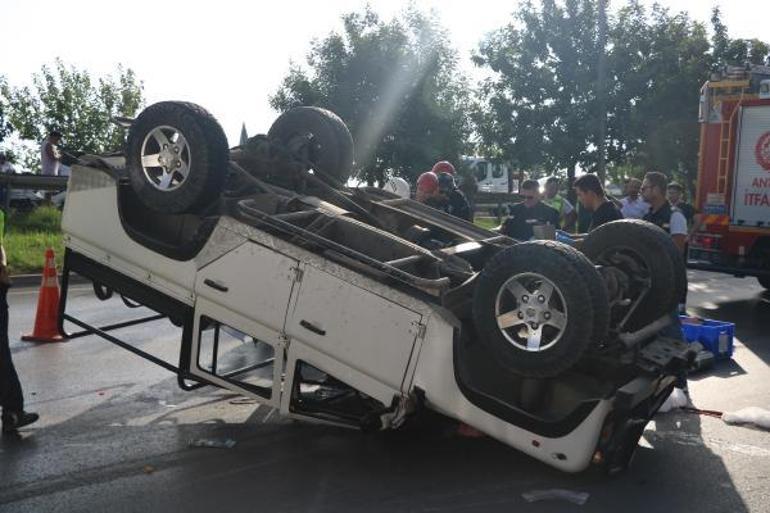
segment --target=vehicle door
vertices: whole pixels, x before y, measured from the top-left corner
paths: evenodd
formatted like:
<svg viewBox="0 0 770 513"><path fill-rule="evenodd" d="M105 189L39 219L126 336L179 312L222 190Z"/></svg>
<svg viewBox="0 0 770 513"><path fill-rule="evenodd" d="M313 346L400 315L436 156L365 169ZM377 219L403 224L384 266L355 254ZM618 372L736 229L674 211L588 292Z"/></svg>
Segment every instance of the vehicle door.
<svg viewBox="0 0 770 513"><path fill-rule="evenodd" d="M283 370L285 340L282 334L289 302L297 270L298 261L254 242L247 242L198 271L195 285L196 299L190 367L191 373L219 386L254 398L275 407L280 403L281 378Z"/></svg>
<svg viewBox="0 0 770 513"><path fill-rule="evenodd" d="M325 355L325 359L334 360L334 367L349 369L348 376L357 376L357 386L369 395L388 395L371 393L368 389L386 391L395 395L400 393L417 338L421 333L422 315L345 279L308 265L303 267L287 320L285 331L291 339L292 349L299 344L305 345L313 351ZM345 381L345 376L336 375L338 379ZM320 367L327 372L332 370Z"/></svg>

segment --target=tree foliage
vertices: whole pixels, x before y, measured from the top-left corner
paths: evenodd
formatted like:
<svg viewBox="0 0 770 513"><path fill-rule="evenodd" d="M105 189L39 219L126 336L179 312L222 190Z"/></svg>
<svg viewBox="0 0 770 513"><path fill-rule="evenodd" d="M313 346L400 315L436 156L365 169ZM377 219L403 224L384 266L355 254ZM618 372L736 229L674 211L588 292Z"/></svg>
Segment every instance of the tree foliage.
<svg viewBox="0 0 770 513"><path fill-rule="evenodd" d="M531 2L522 3L511 23L495 32L482 42L474 60L477 65L489 68L494 73L480 85L482 110L476 114L480 137L488 142L498 145L506 159L527 170L543 167L550 172L566 168L571 174L579 164L585 166L591 159L591 145L596 125L596 97L594 89L597 73L598 50L597 41L597 10L594 0L567 0L561 3L551 0L544 0L539 8Z"/></svg>
<svg viewBox="0 0 770 513"><path fill-rule="evenodd" d="M711 22L712 28L712 60L715 69L728 65L741 65L746 63L757 64L765 64L770 53L770 45L756 38L748 39L730 39L727 28L721 20L721 11L719 7L715 7L712 12Z"/></svg>
<svg viewBox="0 0 770 513"><path fill-rule="evenodd" d="M510 160L525 170L571 171L578 166L589 172L596 168L598 97L597 67L599 52L603 50L606 56L607 160L612 176L623 170L659 169L692 185L697 171L698 133L697 115L699 90L711 70L724 64L761 63L768 57L768 45L758 40L731 40L716 8L712 17L713 35L710 41L705 27L684 13L675 13L658 5L646 9L638 0L630 1L609 18L607 46L601 49L597 38L598 0L543 0L538 6L530 2L522 3L509 24L489 35L479 46L473 61L491 72L479 89L479 107L474 114L484 144L496 147Z"/></svg>
<svg viewBox="0 0 770 513"><path fill-rule="evenodd" d="M410 179L428 168L438 159L458 160L470 131L468 114L469 86L458 71L456 55L436 19L412 8L390 21L385 21L368 8L343 16L343 31L330 33L326 38L314 42L307 58L307 66L292 65L279 90L270 98L271 106L282 112L298 105L314 105L333 110L349 125L356 144L356 164L360 171L360 176L368 181L382 181L388 171Z"/></svg>
<svg viewBox="0 0 770 513"><path fill-rule="evenodd" d="M63 132L65 146L71 150L91 153L99 153L120 148L125 133L111 121L114 116L134 116L143 103L142 94L143 86L132 70L119 66L116 73L111 76L95 78L86 70L68 66L58 58L52 67L44 66L32 76L32 86L13 87L3 83L2 93L6 100L8 121L21 139L41 141L52 128Z"/></svg>
<svg viewBox="0 0 770 513"><path fill-rule="evenodd" d="M0 143L11 133L11 128L10 124L7 119L6 109L7 109L6 105L1 96L0 97ZM0 92L7 87L7 83L4 76L0 75Z"/></svg>

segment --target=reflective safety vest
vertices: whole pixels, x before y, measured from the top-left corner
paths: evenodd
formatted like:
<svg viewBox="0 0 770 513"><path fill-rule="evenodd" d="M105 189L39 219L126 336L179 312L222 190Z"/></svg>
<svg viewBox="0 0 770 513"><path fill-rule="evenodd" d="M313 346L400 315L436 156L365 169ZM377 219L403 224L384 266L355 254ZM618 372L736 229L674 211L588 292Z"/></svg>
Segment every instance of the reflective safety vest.
<svg viewBox="0 0 770 513"><path fill-rule="evenodd" d="M544 196L540 199L543 203L556 210L559 214L559 222L560 226L556 228L564 226L565 215L564 210L564 199L561 195L557 194L552 198L547 198Z"/></svg>
<svg viewBox="0 0 770 513"><path fill-rule="evenodd" d="M551 198L547 198L543 197L541 200L542 202L558 211L561 217L563 215L564 203L564 199L558 194Z"/></svg>

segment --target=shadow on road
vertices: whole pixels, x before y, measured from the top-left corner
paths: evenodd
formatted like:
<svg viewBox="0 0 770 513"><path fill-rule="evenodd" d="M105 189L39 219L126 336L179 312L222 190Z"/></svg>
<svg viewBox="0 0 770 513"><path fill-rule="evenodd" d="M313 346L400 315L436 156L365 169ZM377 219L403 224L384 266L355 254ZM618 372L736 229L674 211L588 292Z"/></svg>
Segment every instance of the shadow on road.
<svg viewBox="0 0 770 513"><path fill-rule="evenodd" d="M670 414L657 417L657 429L645 432L650 446L639 448L633 466L625 473L613 479L593 471L575 475L565 474L490 439L457 438L445 423L397 432L368 434L337 428L290 422L273 414L269 408L256 408L245 424L228 424L221 419L209 418L207 423L183 424L176 417L188 414L192 408L164 411L158 399L177 405L192 396L173 388L176 381L173 377L132 396L118 395L60 424L40 429L1 449L0 504L9 501L13 511L49 511L65 496L68 511L122 511L251 512L266 508L274 512L318 512L477 511L594 512L616 511L648 513L652 511L747 512L720 457L712 452L702 441L698 416ZM579 507L561 502L527 504L520 495L525 491L560 487L592 494L587 505ZM187 447L190 438L233 438L239 444L231 449L199 449ZM218 392L202 390L193 394L202 398L201 409L229 399ZM138 418L148 418L143 426L130 425Z"/></svg>

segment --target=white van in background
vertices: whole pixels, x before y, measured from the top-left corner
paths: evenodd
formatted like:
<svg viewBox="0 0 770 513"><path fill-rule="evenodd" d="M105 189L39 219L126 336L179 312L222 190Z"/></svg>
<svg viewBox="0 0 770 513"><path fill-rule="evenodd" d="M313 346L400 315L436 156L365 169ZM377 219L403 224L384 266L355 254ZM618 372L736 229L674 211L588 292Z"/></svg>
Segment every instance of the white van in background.
<svg viewBox="0 0 770 513"><path fill-rule="evenodd" d="M479 192L486 192L505 193L509 192L509 187L508 180L512 170L507 164L478 157L463 157L463 163L471 169L477 181ZM514 192L518 190L518 180L511 177L512 183L512 189Z"/></svg>

